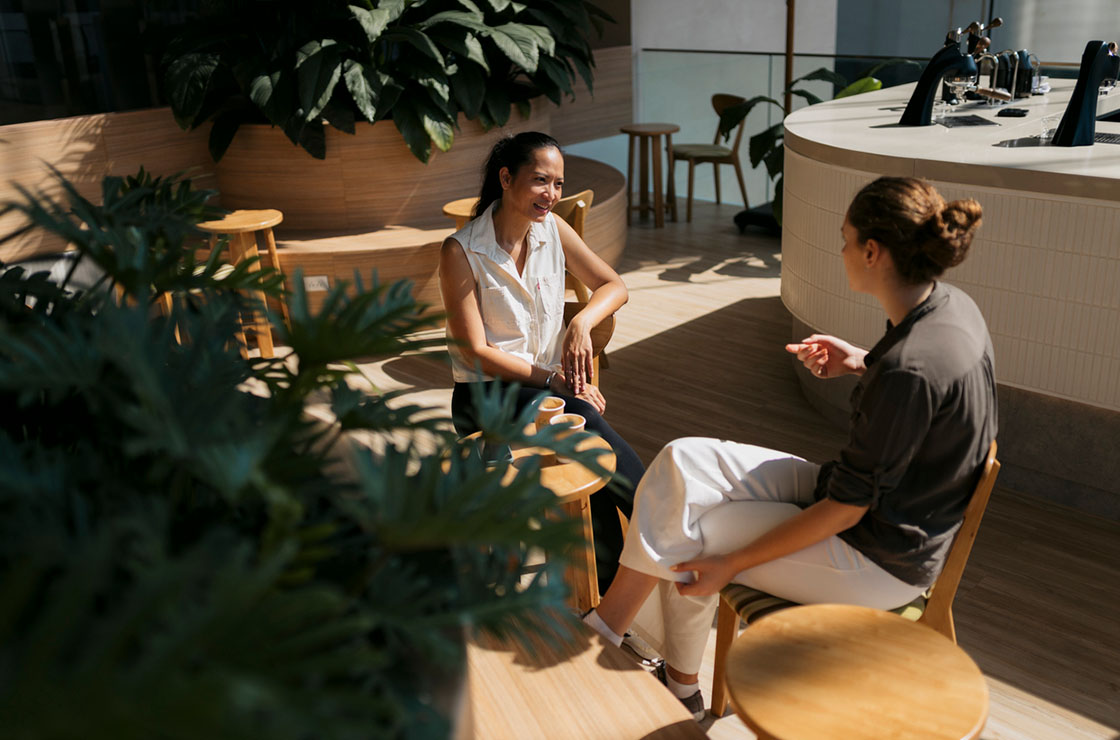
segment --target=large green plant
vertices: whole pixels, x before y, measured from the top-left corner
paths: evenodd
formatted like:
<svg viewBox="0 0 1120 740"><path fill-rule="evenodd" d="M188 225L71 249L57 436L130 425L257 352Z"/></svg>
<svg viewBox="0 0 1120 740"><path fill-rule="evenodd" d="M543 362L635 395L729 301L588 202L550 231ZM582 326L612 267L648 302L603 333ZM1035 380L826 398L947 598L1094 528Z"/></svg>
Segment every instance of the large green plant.
<svg viewBox="0 0 1120 740"><path fill-rule="evenodd" d="M845 77L828 68L819 68L792 81L786 89L792 95L803 98L810 106L823 101L821 97L796 85L811 81L823 81L831 83L838 89L834 99L882 89L882 82L873 76L886 67L898 65L912 66L919 69L921 65L911 60L892 58L872 66L850 85ZM749 141L749 155L752 168L764 163L768 175L774 182L773 215L778 224L782 223L784 161L784 121L779 122L752 136ZM770 96L755 96L739 104L727 108L721 113L719 130L726 140L734 130L758 104L772 105L784 113L784 105Z"/></svg>
<svg viewBox="0 0 1120 740"><path fill-rule="evenodd" d="M197 20L184 27L163 57L165 90L178 123L191 129L211 120L210 151L215 160L221 158L241 123L268 120L315 157L325 157L324 122L352 134L356 120L376 121L391 118L415 156L427 162L433 141L444 152L452 145L459 112L488 126L505 124L514 105L527 112L529 99L543 94L558 105L564 95L571 96L577 73L591 87L594 62L587 38L609 17L588 0L535 0L529 4L502 0L322 0L219 0L205 5Z"/></svg>
<svg viewBox="0 0 1120 740"><path fill-rule="evenodd" d="M276 273L218 269L220 251L195 261L192 226L216 214L190 183L141 175L106 179L99 207L63 180L64 200L29 195L6 210L23 212L34 226L63 235L105 274L101 283L83 293L14 267L0 273L0 713L5 739L99 738L345 738L446 737L448 724L431 703L432 679L462 664L462 628L518 634L563 628L561 559L549 564L550 578L520 582L529 547L560 551L578 535L570 523L551 516L555 500L531 465L503 485L506 464L485 465L474 446L457 442L444 419L360 384L352 369L359 358L425 348L414 333L430 324L404 284L330 293L319 313L312 313L301 290L291 298L290 324L276 326L282 342L294 350L288 359L242 359L235 337L246 288L279 294ZM528 438L510 395L479 398L487 440L542 445L597 465L551 430ZM327 405L338 423L317 422L305 412L311 400ZM381 452L347 442L354 431L384 440ZM155 310L166 293L175 297L169 314Z"/></svg>

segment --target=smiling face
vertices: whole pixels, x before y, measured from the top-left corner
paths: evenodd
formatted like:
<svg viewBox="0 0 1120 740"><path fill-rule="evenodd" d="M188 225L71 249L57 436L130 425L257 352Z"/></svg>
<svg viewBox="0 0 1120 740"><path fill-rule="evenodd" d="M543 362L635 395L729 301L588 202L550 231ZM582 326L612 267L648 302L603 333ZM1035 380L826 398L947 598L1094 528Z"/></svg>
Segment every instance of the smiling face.
<svg viewBox="0 0 1120 740"><path fill-rule="evenodd" d="M541 222L561 197L564 175L563 158L559 150L553 147L543 147L533 151L529 160L519 168L516 173L510 173L509 168L502 168L500 174L503 190L502 207L514 213L522 214L533 221Z"/></svg>

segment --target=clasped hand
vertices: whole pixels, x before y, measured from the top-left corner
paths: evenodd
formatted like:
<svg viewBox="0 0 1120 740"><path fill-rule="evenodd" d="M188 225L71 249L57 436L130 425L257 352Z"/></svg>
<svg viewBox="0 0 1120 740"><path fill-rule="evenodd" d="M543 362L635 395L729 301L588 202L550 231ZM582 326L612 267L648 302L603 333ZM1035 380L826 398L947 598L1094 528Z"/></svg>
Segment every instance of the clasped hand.
<svg viewBox="0 0 1120 740"><path fill-rule="evenodd" d="M830 378L848 374L862 374L865 369L864 358L867 352L833 336L814 334L798 343L786 344L786 350L795 355L814 376L822 378Z"/></svg>

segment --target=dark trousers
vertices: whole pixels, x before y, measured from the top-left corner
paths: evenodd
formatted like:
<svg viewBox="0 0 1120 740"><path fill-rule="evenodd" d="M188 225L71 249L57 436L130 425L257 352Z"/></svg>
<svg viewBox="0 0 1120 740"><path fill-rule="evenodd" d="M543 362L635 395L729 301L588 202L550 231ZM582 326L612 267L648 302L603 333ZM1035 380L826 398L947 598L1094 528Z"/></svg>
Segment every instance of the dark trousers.
<svg viewBox="0 0 1120 740"><path fill-rule="evenodd" d="M596 561L600 593L605 593L616 573L623 544L623 533L617 510L621 511L629 519L632 514L634 491L646 468L633 450L588 402L571 396L561 395L566 401L565 412L580 414L586 418L586 429L597 433L609 443L616 455L616 471L627 479L625 483L613 479L601 490L590 497L591 516L596 548ZM453 390L452 411L456 431L462 436L479 430L473 410L470 383L456 383ZM517 401L517 412L549 392L542 389L522 387L519 391ZM506 384L497 380L483 383L488 392L493 384Z"/></svg>

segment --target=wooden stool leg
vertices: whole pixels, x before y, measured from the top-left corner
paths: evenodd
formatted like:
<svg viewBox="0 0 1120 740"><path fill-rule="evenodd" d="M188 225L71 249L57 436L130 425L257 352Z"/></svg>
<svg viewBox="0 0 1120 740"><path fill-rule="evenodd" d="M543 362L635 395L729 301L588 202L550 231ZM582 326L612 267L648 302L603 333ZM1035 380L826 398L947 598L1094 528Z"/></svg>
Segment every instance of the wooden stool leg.
<svg viewBox="0 0 1120 740"><path fill-rule="evenodd" d="M632 223L634 179L634 161L635 157L634 153L636 142L634 134L628 135L628 164L626 185L627 191L627 224L628 226Z"/></svg>
<svg viewBox="0 0 1120 740"><path fill-rule="evenodd" d="M686 212L686 221L690 224L692 216L693 193L694 187L694 175L695 161L691 159L689 160L688 181L688 188Z"/></svg>
<svg viewBox="0 0 1120 740"><path fill-rule="evenodd" d="M585 497L579 501L565 504L564 509L568 515L581 521L584 534L584 546L571 553L570 564L565 574L565 578L576 607L581 612L597 607L600 600L598 589L597 568L595 561L594 538L590 510L589 499Z"/></svg>
<svg viewBox="0 0 1120 740"><path fill-rule="evenodd" d="M653 162L653 185L654 217L655 227L660 228L664 226L664 207L662 191L662 163L661 159L662 155L660 144L660 136L656 134L653 138L652 154Z"/></svg>
<svg viewBox="0 0 1120 740"><path fill-rule="evenodd" d="M721 191L719 166L720 166L718 162L713 162L713 168L715 189L716 201L717 205L721 203Z"/></svg>
<svg viewBox="0 0 1120 740"><path fill-rule="evenodd" d="M252 323L261 358L270 358L274 356L274 351L271 334L271 329L267 314L266 295L261 291L254 291L252 297L259 305L251 311ZM235 235L230 244L235 240L239 241L240 259L250 259L259 255L254 234L249 233ZM250 271L259 271L260 265L259 261L253 264Z"/></svg>
<svg viewBox="0 0 1120 740"><path fill-rule="evenodd" d="M715 649L711 707L710 712L717 717L722 717L728 705L728 700L726 680L726 667L727 659L731 645L738 633L739 619L738 613L721 597L719 601L719 606L717 624L717 635Z"/></svg>
<svg viewBox="0 0 1120 740"><path fill-rule="evenodd" d="M267 227L263 232L270 263L269 266L279 272L281 268L273 230ZM289 324L289 311L286 299L281 298L280 302L281 311L285 324ZM284 287L287 288L287 280L285 275Z"/></svg>
<svg viewBox="0 0 1120 740"><path fill-rule="evenodd" d="M235 264L240 260L241 256L240 240L237 235L230 235L228 245L230 253L230 263ZM243 322L239 322L239 328L237 331L237 337L240 344L240 351L243 358L248 358L248 349L247 338L244 331ZM211 251L218 249L218 236L215 234L210 234L209 239Z"/></svg>
<svg viewBox="0 0 1120 740"><path fill-rule="evenodd" d="M668 166L668 207L670 211L672 221L676 223L678 219L675 189L675 161L673 156L672 141L671 134L666 135L666 150Z"/></svg>
<svg viewBox="0 0 1120 740"><path fill-rule="evenodd" d="M639 214L643 218L649 206L649 136L639 136L640 146L639 173L640 184L639 201Z"/></svg>

